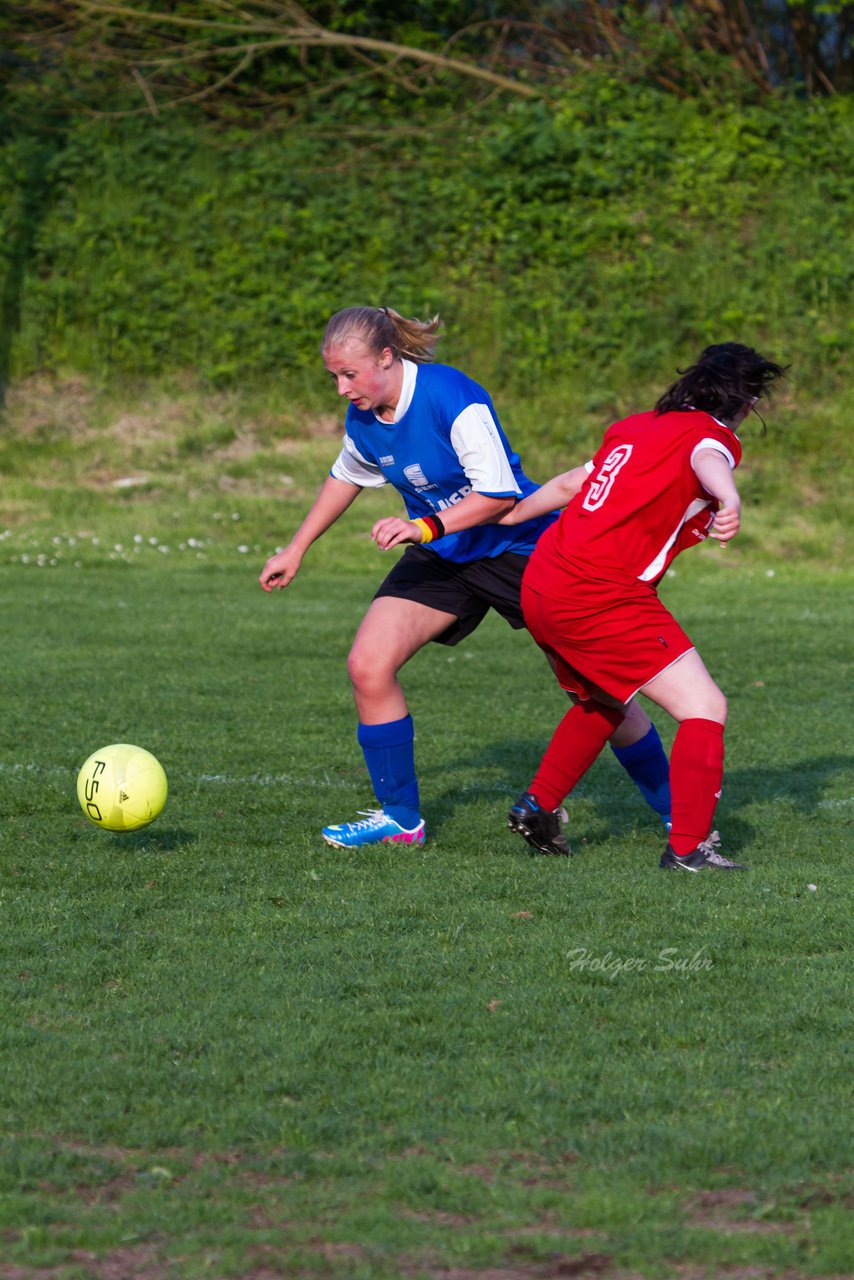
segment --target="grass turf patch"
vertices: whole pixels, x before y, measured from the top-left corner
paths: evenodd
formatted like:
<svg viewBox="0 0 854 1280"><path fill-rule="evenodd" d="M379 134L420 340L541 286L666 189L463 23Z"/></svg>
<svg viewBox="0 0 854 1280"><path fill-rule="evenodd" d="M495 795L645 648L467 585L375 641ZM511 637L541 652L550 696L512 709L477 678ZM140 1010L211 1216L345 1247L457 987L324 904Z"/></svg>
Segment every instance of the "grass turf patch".
<svg viewBox="0 0 854 1280"><path fill-rule="evenodd" d="M422 849L332 851L317 838L320 826L371 804L343 662L376 570L329 576L322 560L285 594L263 597L255 564L215 547L203 563L148 547L137 556L92 546L61 559L0 564L6 667L0 759L0 994L3 1042L1 1275L330 1275L380 1276L735 1273L841 1274L850 1245L848 1082L852 768L843 748L852 710L844 700L850 588L846 574L752 564L701 554L663 590L731 700L725 792L717 815L725 850L751 866L744 876L669 877L656 869L663 833L608 752L596 763L569 805L573 860L538 859L505 828L506 809L528 778L565 703L531 641L492 618L459 650L429 646L403 676L418 729L416 747L430 839ZM110 741L135 741L161 758L171 782L166 811L149 829L121 838L93 828L76 805L75 773L90 752Z"/></svg>

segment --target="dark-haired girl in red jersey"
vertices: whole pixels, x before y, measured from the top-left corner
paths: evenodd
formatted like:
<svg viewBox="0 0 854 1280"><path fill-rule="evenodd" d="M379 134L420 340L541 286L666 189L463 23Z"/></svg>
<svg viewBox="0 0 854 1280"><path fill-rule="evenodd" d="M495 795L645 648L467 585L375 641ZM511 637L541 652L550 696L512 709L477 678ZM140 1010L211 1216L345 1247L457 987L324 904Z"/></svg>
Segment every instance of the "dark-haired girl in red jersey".
<svg viewBox="0 0 854 1280"><path fill-rule="evenodd" d="M709 346L649 410L611 425L592 463L554 478L502 518L506 524L565 506L562 517L542 534L523 577L522 602L527 628L552 661L558 679L574 704L561 721L530 785L509 812L508 825L543 853L568 853L557 812L563 800L589 768L639 692L658 704L679 723L670 758L672 829L659 865L665 869L743 869L720 854L709 837L722 779L727 703L687 635L660 601L655 588L676 554L710 535L725 544L740 530L740 500L732 474L742 455L736 428L785 370L745 345L726 343Z"/></svg>

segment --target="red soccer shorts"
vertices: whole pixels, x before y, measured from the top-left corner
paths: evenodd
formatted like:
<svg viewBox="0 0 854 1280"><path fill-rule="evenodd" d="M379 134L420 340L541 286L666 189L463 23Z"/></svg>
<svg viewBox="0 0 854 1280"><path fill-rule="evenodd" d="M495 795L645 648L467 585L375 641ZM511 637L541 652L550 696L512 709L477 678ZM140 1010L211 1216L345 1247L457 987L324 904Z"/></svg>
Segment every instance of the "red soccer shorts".
<svg viewBox="0 0 854 1280"><path fill-rule="evenodd" d="M565 576L566 594L560 601L540 595L523 581L521 598L526 625L538 645L554 659L556 679L564 689L585 701L600 689L622 704L627 703L641 688L695 646L662 603L653 587L633 579L623 582L593 581Z"/></svg>

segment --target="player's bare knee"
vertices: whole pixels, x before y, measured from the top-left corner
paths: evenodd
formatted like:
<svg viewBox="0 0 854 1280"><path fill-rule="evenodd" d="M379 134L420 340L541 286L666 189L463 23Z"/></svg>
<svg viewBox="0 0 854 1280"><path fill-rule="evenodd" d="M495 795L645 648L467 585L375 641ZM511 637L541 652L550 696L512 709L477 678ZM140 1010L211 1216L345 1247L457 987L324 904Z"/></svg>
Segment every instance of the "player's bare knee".
<svg viewBox="0 0 854 1280"><path fill-rule="evenodd" d="M359 647L354 647L348 656L347 665L349 679L354 690L365 695L385 688L394 674L382 660L378 660L375 653L371 654Z"/></svg>
<svg viewBox="0 0 854 1280"><path fill-rule="evenodd" d="M357 647L350 651L347 660L347 670L350 681L354 688L358 689L363 687L368 677L371 664L367 658Z"/></svg>

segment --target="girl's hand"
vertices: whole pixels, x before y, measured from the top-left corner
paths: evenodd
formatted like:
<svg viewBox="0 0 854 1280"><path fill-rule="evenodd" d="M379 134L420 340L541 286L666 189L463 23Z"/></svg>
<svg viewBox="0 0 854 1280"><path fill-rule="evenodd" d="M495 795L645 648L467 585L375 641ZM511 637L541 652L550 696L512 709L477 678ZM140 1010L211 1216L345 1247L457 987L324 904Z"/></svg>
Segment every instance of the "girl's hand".
<svg viewBox="0 0 854 1280"><path fill-rule="evenodd" d="M383 551L405 543L419 544L422 540L422 533L419 527L412 522L398 517L386 517L376 522L373 527L371 533L372 538Z"/></svg>
<svg viewBox="0 0 854 1280"><path fill-rule="evenodd" d="M287 547L274 555L266 562L259 579L261 587L268 593L275 589L281 589L289 585L299 569L302 558L302 553L295 550L291 547Z"/></svg>
<svg viewBox="0 0 854 1280"><path fill-rule="evenodd" d="M740 506L736 503L724 503L714 517L713 524L709 531L709 535L717 540L723 545L733 538L740 530Z"/></svg>

